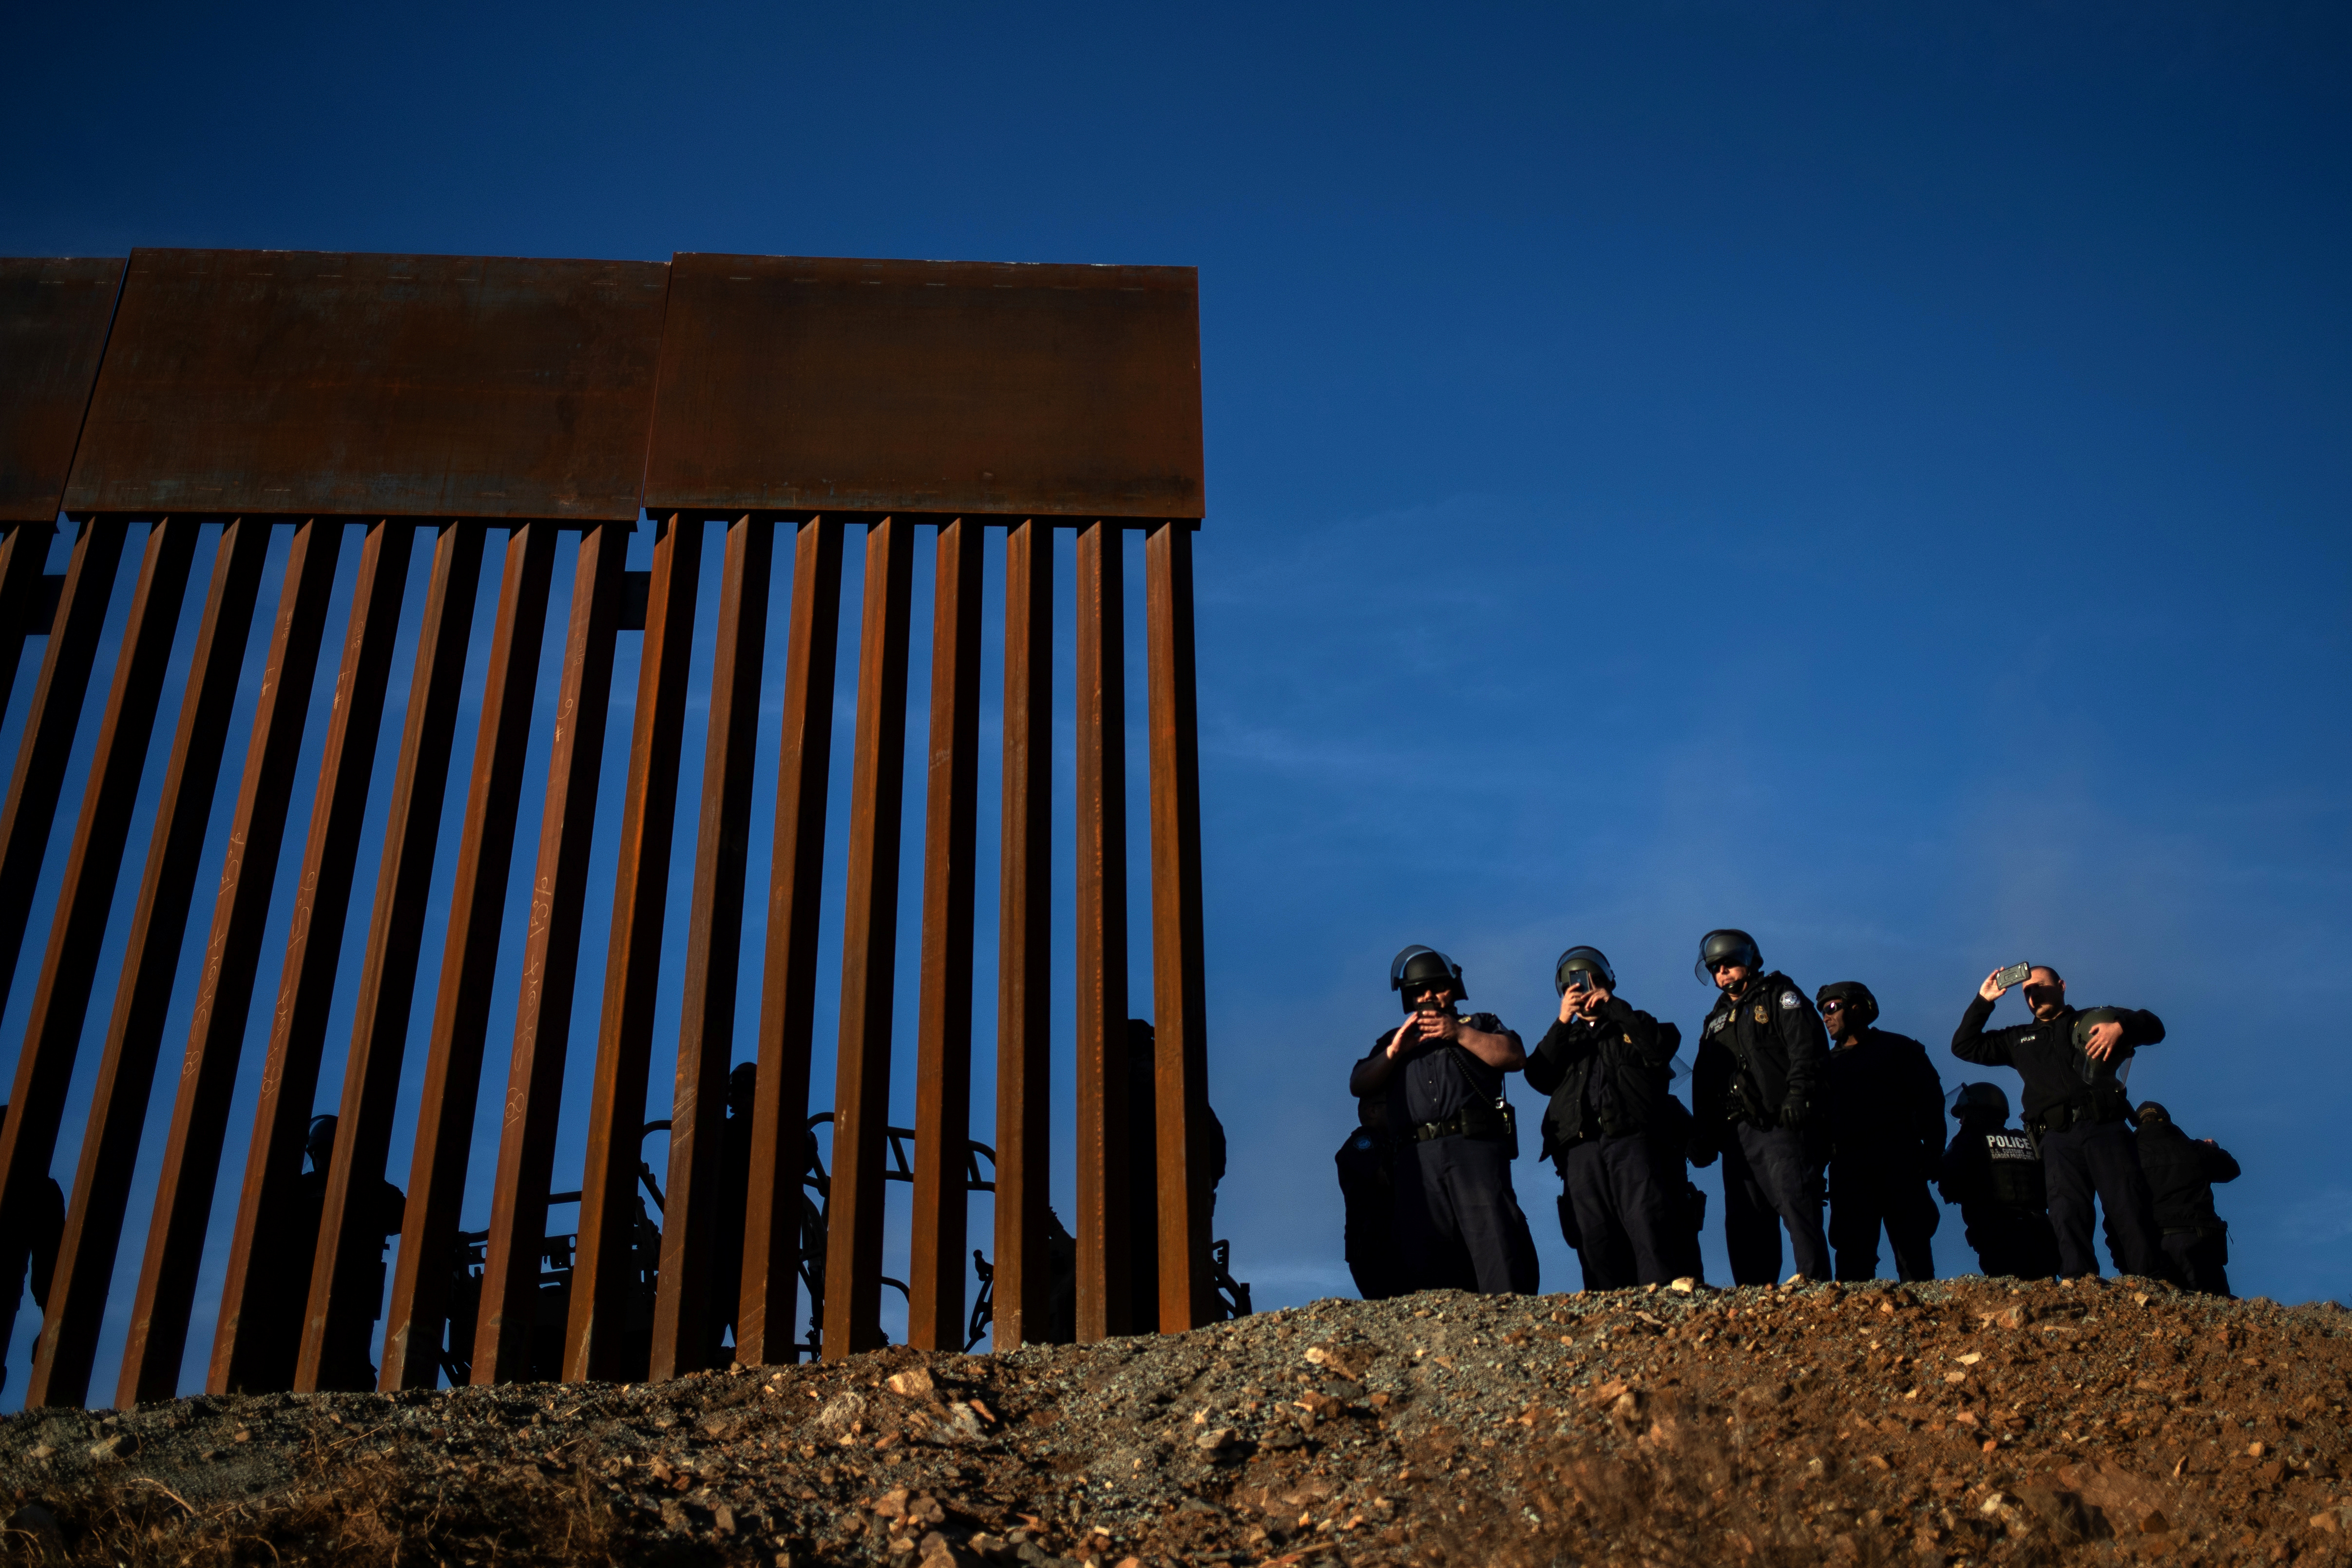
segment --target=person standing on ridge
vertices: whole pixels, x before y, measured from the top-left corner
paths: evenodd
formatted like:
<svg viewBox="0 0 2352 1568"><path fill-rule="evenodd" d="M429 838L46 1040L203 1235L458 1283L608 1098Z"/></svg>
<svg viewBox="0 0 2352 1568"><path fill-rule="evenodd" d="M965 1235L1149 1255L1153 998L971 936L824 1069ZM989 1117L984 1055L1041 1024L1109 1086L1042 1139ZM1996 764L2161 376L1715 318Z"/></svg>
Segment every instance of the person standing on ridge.
<svg viewBox="0 0 2352 1568"><path fill-rule="evenodd" d="M1570 948L1555 964L1559 1015L1526 1063L1528 1086L1552 1097L1543 1121L1544 1149L1559 1169L1588 1290L1667 1284L1682 1273L1688 1210L1680 1137L1667 1148L1667 1135L1680 1127L1665 1110L1679 1031L1616 997L1614 973L1598 948Z"/></svg>
<svg viewBox="0 0 2352 1568"><path fill-rule="evenodd" d="M1882 1225L1900 1281L1930 1280L1936 1277L1931 1241L1941 1216L1927 1184L1935 1178L1942 1151L1943 1091L1924 1044L1875 1027L1879 1005L1867 985L1849 980L1822 986L1815 998L1832 1047L1826 1064L1830 1217L1828 1229L1840 1280L1859 1281L1875 1279Z"/></svg>
<svg viewBox="0 0 2352 1568"><path fill-rule="evenodd" d="M1971 1000L1952 1041L1953 1053L1965 1062L2013 1068L2023 1079L2023 1121L2041 1154L2063 1276L2099 1276L2093 1231L2094 1198L2112 1220L2123 1267L2135 1275L2173 1280L2175 1268L2162 1248L2153 1199L2127 1125L2131 1109L2120 1073L2137 1048L2163 1041L2165 1027L2152 1012L2111 1008L2079 1011L2066 1003L2064 980L2049 965L2032 965L2022 978L2024 998L2033 1016L2025 1023L1989 1033L1983 1027L2007 990L1999 969L1989 973Z"/></svg>
<svg viewBox="0 0 2352 1568"><path fill-rule="evenodd" d="M1396 1177L1397 1217L1406 1274L1415 1289L1463 1285L1485 1294L1535 1293L1538 1283L1537 1253L1511 1183L1510 1163L1516 1153L1516 1129L1503 1087L1504 1077L1525 1065L1523 1042L1490 1013L1459 1014L1466 992L1460 967L1433 948L1416 944L1401 951L1391 963L1391 983L1408 1016L1401 1026L1382 1034L1351 1072L1349 1091L1359 1098L1386 1092L1388 1126L1396 1131L1401 1151Z"/></svg>
<svg viewBox="0 0 2352 1568"><path fill-rule="evenodd" d="M2211 1184L2233 1181L2242 1173L2239 1163L2212 1139L2192 1140L2173 1122L2165 1106L2149 1100L2137 1106L2137 1152L2153 1197L2162 1246L2192 1291L2229 1298L2227 1226L2217 1215Z"/></svg>
<svg viewBox="0 0 2352 1568"><path fill-rule="evenodd" d="M1758 943L1744 931L1725 928L1705 935L1695 972L1722 993L1706 1022L1694 1074L1694 1163L1706 1165L1720 1152L1725 1162L1726 1237L1735 1284L1773 1284L1781 1260L1780 1227L1786 1226L1797 1277L1817 1281L1831 1278L1831 1258L1821 1215L1825 1194L1822 1142L1826 1042L1821 1019L1794 982L1780 972L1764 973Z"/></svg>
<svg viewBox="0 0 2352 1568"><path fill-rule="evenodd" d="M1986 1276L2048 1279L2058 1272L2058 1250L2047 1215L2045 1179L2040 1158L2027 1135L2009 1128L2010 1103L2000 1086L1989 1083L1968 1083L1957 1091L1950 1112L1960 1126L1943 1154L1937 1185L1945 1202L1961 1206L1966 1237Z"/></svg>

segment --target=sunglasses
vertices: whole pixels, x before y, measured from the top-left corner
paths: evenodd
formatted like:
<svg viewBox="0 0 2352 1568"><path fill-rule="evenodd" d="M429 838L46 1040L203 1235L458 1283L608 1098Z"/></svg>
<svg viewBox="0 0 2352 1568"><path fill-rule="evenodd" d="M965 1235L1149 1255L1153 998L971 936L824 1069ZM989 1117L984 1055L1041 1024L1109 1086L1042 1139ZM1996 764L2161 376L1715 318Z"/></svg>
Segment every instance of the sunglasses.
<svg viewBox="0 0 2352 1568"><path fill-rule="evenodd" d="M1847 1005L1843 999L1832 999L1820 1003L1818 1010L1824 1015L1843 1011Z"/></svg>
<svg viewBox="0 0 2352 1568"><path fill-rule="evenodd" d="M1738 958L1725 958L1709 962L1708 968L1711 973L1720 973L1727 969L1742 966L1744 960Z"/></svg>
<svg viewBox="0 0 2352 1568"><path fill-rule="evenodd" d="M1407 985L1402 991L1405 998L1410 1001L1419 1001L1433 995L1450 993L1451 985L1442 983L1419 983Z"/></svg>

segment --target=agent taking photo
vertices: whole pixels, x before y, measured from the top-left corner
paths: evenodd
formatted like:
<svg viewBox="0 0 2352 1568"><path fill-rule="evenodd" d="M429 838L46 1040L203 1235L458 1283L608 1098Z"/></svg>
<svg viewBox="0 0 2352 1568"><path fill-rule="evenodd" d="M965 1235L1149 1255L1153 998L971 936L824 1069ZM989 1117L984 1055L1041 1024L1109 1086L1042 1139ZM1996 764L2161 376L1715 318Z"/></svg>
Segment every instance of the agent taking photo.
<svg viewBox="0 0 2352 1568"><path fill-rule="evenodd" d="M1525 1075L1529 1087L1552 1096L1543 1121L1544 1149L1560 1174L1588 1290L1669 1283L1685 1271L1690 1226L1683 1155L1684 1121L1671 1097L1672 1065L1680 1032L1616 997L1614 973L1598 948L1570 947L1556 963L1555 982L1560 999L1558 1017L1527 1061Z"/></svg>

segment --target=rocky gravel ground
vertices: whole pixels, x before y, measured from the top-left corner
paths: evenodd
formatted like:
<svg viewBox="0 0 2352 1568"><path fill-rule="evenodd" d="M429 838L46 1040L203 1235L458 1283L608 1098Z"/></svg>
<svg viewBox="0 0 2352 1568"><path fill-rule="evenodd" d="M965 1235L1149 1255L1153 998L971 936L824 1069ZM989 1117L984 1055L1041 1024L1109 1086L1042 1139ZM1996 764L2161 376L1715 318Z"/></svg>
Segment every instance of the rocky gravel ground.
<svg viewBox="0 0 2352 1568"><path fill-rule="evenodd" d="M1443 1292L1378 1303L1328 1300L1189 1333L971 1356L888 1350L827 1365L738 1369L649 1385L527 1384L414 1394L196 1397L114 1413L34 1410L0 1423L0 1559L114 1564L630 1563L1023 1564L1698 1563L2352 1561L2352 1489L2345 1480L2352 1320L2341 1308L2211 1301L2136 1280L2027 1287L1972 1278L1927 1285L1633 1291L1486 1300Z"/></svg>

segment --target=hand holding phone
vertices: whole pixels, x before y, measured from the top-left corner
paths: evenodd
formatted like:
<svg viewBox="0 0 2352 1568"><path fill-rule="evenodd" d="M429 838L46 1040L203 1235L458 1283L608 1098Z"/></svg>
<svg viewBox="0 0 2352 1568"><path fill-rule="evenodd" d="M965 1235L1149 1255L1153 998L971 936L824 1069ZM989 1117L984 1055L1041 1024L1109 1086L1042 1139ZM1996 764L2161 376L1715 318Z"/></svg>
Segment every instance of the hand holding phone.
<svg viewBox="0 0 2352 1568"><path fill-rule="evenodd" d="M1997 987L2005 991L2022 982L2031 972L2032 966L2029 963L2020 963L2006 966L1997 971L1994 976L1994 983Z"/></svg>

